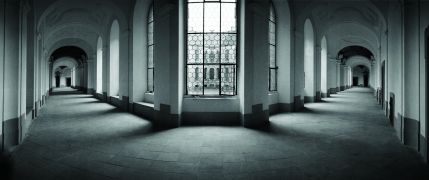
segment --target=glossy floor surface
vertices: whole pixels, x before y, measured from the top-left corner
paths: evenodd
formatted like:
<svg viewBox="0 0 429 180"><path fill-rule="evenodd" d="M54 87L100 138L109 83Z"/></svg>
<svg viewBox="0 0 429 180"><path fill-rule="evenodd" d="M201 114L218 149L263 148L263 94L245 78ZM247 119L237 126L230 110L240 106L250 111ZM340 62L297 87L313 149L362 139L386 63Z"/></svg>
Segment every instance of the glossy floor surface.
<svg viewBox="0 0 429 180"><path fill-rule="evenodd" d="M183 127L166 130L154 130L150 122L128 113L120 111L108 104L100 102L88 95L76 94L51 96L38 119L34 121L27 138L14 152L13 157L15 168L15 179L74 179L238 179L342 179L429 179L427 175L428 169L417 152L402 145L398 139L394 130L383 115L381 108L376 102L369 89L355 88L334 95L319 103L306 104L306 109L301 112L280 114L271 117L270 127L258 130L239 127Z"/></svg>

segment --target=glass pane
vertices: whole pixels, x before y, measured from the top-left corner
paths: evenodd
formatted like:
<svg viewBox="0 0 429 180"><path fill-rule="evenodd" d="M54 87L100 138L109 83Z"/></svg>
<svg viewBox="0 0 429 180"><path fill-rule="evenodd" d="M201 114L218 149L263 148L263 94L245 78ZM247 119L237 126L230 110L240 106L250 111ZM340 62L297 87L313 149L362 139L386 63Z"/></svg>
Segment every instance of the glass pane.
<svg viewBox="0 0 429 180"><path fill-rule="evenodd" d="M203 66L201 65L188 65L187 68L187 86L188 94L199 95L203 95Z"/></svg>
<svg viewBox="0 0 429 180"><path fill-rule="evenodd" d="M154 20L153 13L153 4L150 9L149 15L148 22L152 22Z"/></svg>
<svg viewBox="0 0 429 180"><path fill-rule="evenodd" d="M270 15L269 19L274 22L275 22L275 13L274 8L272 2L271 4L270 11Z"/></svg>
<svg viewBox="0 0 429 180"><path fill-rule="evenodd" d="M154 90L154 80L153 82L154 78L154 69L148 69L148 90L149 92L153 92Z"/></svg>
<svg viewBox="0 0 429 180"><path fill-rule="evenodd" d="M204 50L205 62L203 63L209 63L207 64L214 63L219 63L220 40L219 39L220 35L218 34L205 34L204 37L204 42L205 42L204 46Z"/></svg>
<svg viewBox="0 0 429 180"><path fill-rule="evenodd" d="M276 50L275 48L277 47L270 45L270 66L271 68L275 68L276 66Z"/></svg>
<svg viewBox="0 0 429 180"><path fill-rule="evenodd" d="M277 79L276 77L277 75L277 69L270 69L270 91L274 91L277 90L277 81L276 83Z"/></svg>
<svg viewBox="0 0 429 180"><path fill-rule="evenodd" d="M234 95L235 93L235 76L236 66L234 65L224 65L226 66L222 66L221 79L222 79L221 86L221 94L226 95Z"/></svg>
<svg viewBox="0 0 429 180"><path fill-rule="evenodd" d="M202 3L190 3L192 4L188 4L188 32L191 33L199 32L203 32L203 10L204 4Z"/></svg>
<svg viewBox="0 0 429 180"><path fill-rule="evenodd" d="M154 44L153 39L153 23L154 22L148 24L148 44L150 45Z"/></svg>
<svg viewBox="0 0 429 180"><path fill-rule="evenodd" d="M221 44L222 54L222 63L236 63L236 34L222 34Z"/></svg>
<svg viewBox="0 0 429 180"><path fill-rule="evenodd" d="M220 32L220 3L204 3L204 32Z"/></svg>
<svg viewBox="0 0 429 180"><path fill-rule="evenodd" d="M202 63L203 59L203 34L188 34L188 55L187 59L188 63Z"/></svg>
<svg viewBox="0 0 429 180"><path fill-rule="evenodd" d="M236 2L236 0L220 0L223 2Z"/></svg>
<svg viewBox="0 0 429 180"><path fill-rule="evenodd" d="M204 92L205 95L219 95L219 85L220 85L219 81L220 81L218 69L219 67L219 65L209 65L205 66L207 69L205 72L204 87L205 87Z"/></svg>
<svg viewBox="0 0 429 180"><path fill-rule="evenodd" d="M188 2L203 2L205 0L188 0Z"/></svg>
<svg viewBox="0 0 429 180"><path fill-rule="evenodd" d="M222 8L221 19L222 25L221 23L222 28L222 32L229 33L235 33L236 31L236 4L234 3L222 3Z"/></svg>
<svg viewBox="0 0 429 180"><path fill-rule="evenodd" d="M274 23L270 21L269 24L269 43L273 45L277 44L276 43L276 31L275 33L276 28L275 25L276 27L275 23Z"/></svg>
<svg viewBox="0 0 429 180"><path fill-rule="evenodd" d="M154 67L153 58L153 47L155 46L149 46L148 51L148 68L152 68Z"/></svg>

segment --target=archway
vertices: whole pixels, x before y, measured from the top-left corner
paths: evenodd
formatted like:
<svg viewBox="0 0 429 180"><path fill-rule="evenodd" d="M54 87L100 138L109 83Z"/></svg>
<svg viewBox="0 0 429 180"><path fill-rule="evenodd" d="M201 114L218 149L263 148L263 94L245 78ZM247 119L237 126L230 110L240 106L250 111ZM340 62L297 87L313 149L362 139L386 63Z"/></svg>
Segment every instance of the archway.
<svg viewBox="0 0 429 180"><path fill-rule="evenodd" d="M315 80L314 75L315 77L314 69L315 71L314 65L315 67L314 58L314 33L313 26L310 20L308 18L305 22L304 27L304 102L314 102L315 98Z"/></svg>
<svg viewBox="0 0 429 180"><path fill-rule="evenodd" d="M96 70L96 92L102 94L103 92L103 48L102 39L103 38L99 37L97 43L97 53Z"/></svg>
<svg viewBox="0 0 429 180"><path fill-rule="evenodd" d="M328 88L327 73L328 69L327 52L327 41L325 35L322 39L321 44L321 89L322 97L325 98L329 96Z"/></svg>
<svg viewBox="0 0 429 180"><path fill-rule="evenodd" d="M365 87L369 87L369 76L370 76L369 72L370 72L369 68L363 65L359 65L354 67L353 66L352 73L352 78L353 76L352 82L352 86Z"/></svg>
<svg viewBox="0 0 429 180"><path fill-rule="evenodd" d="M110 75L109 84L110 82L110 87L109 96L119 96L119 47L119 37L120 33L119 24L117 20L114 20L111 27L110 34L110 57L109 66L110 72L109 70Z"/></svg>
<svg viewBox="0 0 429 180"><path fill-rule="evenodd" d="M50 86L51 92L53 88L64 87L70 87L78 89L83 89L86 87L85 83L85 73L84 62L87 58L86 52L82 49L78 47L74 46L65 46L55 50L52 54L50 58L50 80Z"/></svg>

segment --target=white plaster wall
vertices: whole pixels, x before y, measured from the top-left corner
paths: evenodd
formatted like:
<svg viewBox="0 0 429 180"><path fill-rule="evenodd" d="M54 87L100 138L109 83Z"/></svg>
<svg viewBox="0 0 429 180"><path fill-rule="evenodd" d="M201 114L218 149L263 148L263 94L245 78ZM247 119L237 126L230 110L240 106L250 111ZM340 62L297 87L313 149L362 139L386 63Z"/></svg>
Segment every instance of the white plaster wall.
<svg viewBox="0 0 429 180"><path fill-rule="evenodd" d="M285 0L273 0L274 5L276 12L276 32L277 34L276 39L276 43L277 47L276 52L277 64L279 69L278 72L278 102L288 104L293 102L294 93L294 86L293 79L294 81L293 66L292 58L293 56L293 46L292 42L293 38L291 34L293 28L292 25L291 12L289 6L289 1ZM270 104L274 104L273 100Z"/></svg>
<svg viewBox="0 0 429 180"><path fill-rule="evenodd" d="M5 42L4 32L5 28L5 21L4 23L5 17L4 18L5 10L5 1L3 0L1 1L0 2L1 3L0 10L0 42ZM3 120L4 122L3 115L4 110L3 106L4 98L3 93L0 93L0 119L2 123L0 123L0 135L4 134L3 133ZM4 49L5 51L4 43L0 43L0 70L3 72L4 70ZM4 91L4 78L3 73L1 73L0 74L0 90L3 91Z"/></svg>
<svg viewBox="0 0 429 180"><path fill-rule="evenodd" d="M420 108L419 105L420 97L415 95L419 93L419 60L420 56L419 51L420 46L419 41L419 29L418 31L419 24L418 20L419 12L417 4L409 2L404 7L406 13L404 18L405 22L404 27L405 27L404 38L404 77L404 116L411 119L419 120L419 112Z"/></svg>
<svg viewBox="0 0 429 180"><path fill-rule="evenodd" d="M316 66L317 68L315 57L315 44L314 29L312 24L310 20L309 19L305 21L304 28L304 77L304 81L305 85L303 91L305 96L309 96L311 97L315 96L316 80L315 82L316 70Z"/></svg>
<svg viewBox="0 0 429 180"><path fill-rule="evenodd" d="M385 66L386 72L385 81L387 90L384 92L393 92L395 95L395 102L396 100L395 109L395 117L399 119L398 114L403 115L403 59L403 31L401 26L403 22L402 17L402 8L400 3L396 2L389 2L388 26L388 38L387 51L388 51L386 64ZM395 128L399 134L402 128L399 124L395 124ZM379 72L380 88L381 86L381 64L383 63L379 63ZM388 94L390 93L385 93L385 101L388 101Z"/></svg>
<svg viewBox="0 0 429 180"><path fill-rule="evenodd" d="M428 61L429 57L428 59L426 52L429 48L426 43L424 38L428 39L427 35L426 38L425 35L425 31L427 30L429 31L429 20L427 17L429 17L429 2L427 1L420 1L420 30L420 35L421 35L419 39L421 49L420 52L420 95L421 99L420 104L420 116L421 122L420 126L421 134L425 137L427 137L427 122L428 124L427 110L426 106L428 105L426 93L428 90L428 84L425 83L428 81L426 81L428 70L426 69Z"/></svg>

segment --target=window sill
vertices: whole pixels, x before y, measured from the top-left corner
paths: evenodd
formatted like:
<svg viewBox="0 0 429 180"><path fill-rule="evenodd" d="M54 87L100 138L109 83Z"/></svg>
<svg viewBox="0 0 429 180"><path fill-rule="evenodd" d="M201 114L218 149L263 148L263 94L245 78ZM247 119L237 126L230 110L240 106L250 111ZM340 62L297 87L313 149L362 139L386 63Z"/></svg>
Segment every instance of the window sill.
<svg viewBox="0 0 429 180"><path fill-rule="evenodd" d="M278 91L269 91L268 95L278 95L279 94Z"/></svg>
<svg viewBox="0 0 429 180"><path fill-rule="evenodd" d="M148 107L154 108L154 104L153 103L141 102L135 102L135 104L136 104Z"/></svg>
<svg viewBox="0 0 429 180"><path fill-rule="evenodd" d="M217 100L222 99L230 99L235 100L233 99L238 99L238 96L237 95L231 96L206 96L190 95L186 95L185 94L184 99L206 99L208 100L213 99Z"/></svg>

